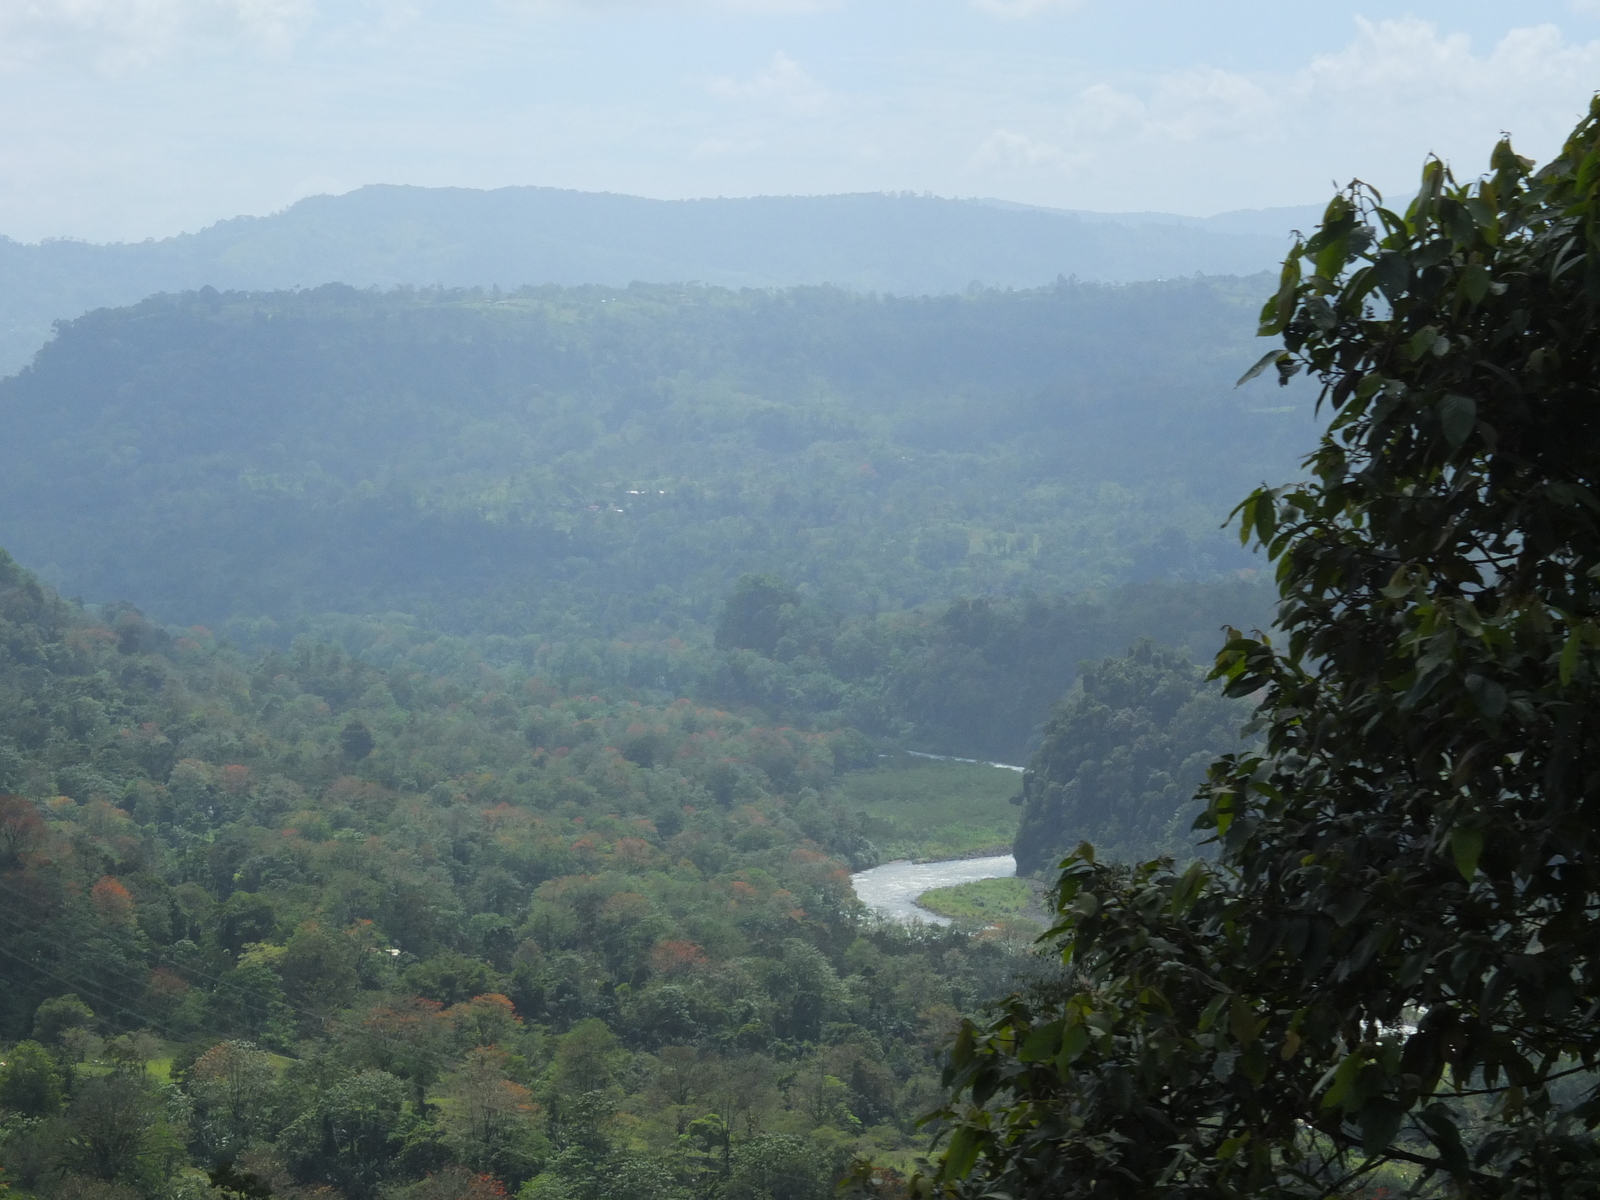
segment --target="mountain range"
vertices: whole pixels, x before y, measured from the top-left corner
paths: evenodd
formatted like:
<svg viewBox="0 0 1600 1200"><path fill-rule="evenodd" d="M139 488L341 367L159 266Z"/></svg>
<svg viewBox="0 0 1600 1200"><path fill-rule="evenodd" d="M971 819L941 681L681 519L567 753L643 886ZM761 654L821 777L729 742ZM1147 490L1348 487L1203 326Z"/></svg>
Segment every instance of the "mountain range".
<svg viewBox="0 0 1600 1200"><path fill-rule="evenodd" d="M973 286L1030 288L1064 277L1112 283L1183 276L1249 274L1274 266L1288 246L1288 231L1314 222L1316 208L1252 210L1199 219L1161 213L1105 214L906 194L877 194L666 200L538 187L485 190L373 185L343 195L310 197L268 217L241 216L171 238L105 245L61 239L27 244L0 238L0 371L16 371L49 337L53 322L160 293L212 287L222 290L293 289L335 282L358 286L502 286L701 282L731 288L830 284L854 291L910 295L953 293Z"/></svg>

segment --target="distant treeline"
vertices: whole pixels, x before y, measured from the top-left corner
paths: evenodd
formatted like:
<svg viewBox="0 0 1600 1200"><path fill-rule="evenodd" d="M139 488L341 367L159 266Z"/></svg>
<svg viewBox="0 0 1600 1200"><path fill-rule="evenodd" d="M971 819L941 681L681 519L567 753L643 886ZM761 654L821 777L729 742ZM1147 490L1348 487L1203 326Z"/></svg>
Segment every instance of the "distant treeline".
<svg viewBox="0 0 1600 1200"><path fill-rule="evenodd" d="M640 696L688 696L802 727L850 726L882 741L922 751L1022 764L1037 745L1040 726L1075 684L1081 663L1123 653L1140 638L1151 637L1205 664L1221 645L1223 626L1268 627L1274 598L1268 580L1249 573L1206 582L1156 581L1064 596L968 597L890 613L849 616L806 599L779 577L745 576L729 594L713 630L685 630L684 638L556 638L442 634L413 620L332 616L264 629L259 622L232 622L217 630L243 645L284 644L291 633L336 645L374 665L470 676L484 660L516 668L571 690L631 689Z"/></svg>
<svg viewBox="0 0 1600 1200"><path fill-rule="evenodd" d="M1310 422L1300 394L1232 387L1249 355L1258 282L1214 279L896 300L822 288L738 293L709 288L543 289L518 293L365 293L342 287L265 295L192 293L94 313L64 327L28 371L0 385L0 539L71 594L130 601L163 619L213 624L236 615L291 623L307 614L405 614L425 628L570 640L600 636L650 640L704 631L740 574L783 576L807 602L855 616L980 595L1055 594L1155 578L1202 579L1250 563L1216 529L1235 495L1262 478L1284 478Z"/></svg>
<svg viewBox="0 0 1600 1200"><path fill-rule="evenodd" d="M278 289L341 282L357 286L607 284L696 280L721 286L760 287L830 284L863 291L915 294L959 292L973 285L1035 287L1060 276L1116 281L1261 271L1278 261L1289 229L1314 217L1294 210L1233 214L1202 222L1148 214L1108 217L905 194L732 198L673 201L532 187L486 190L379 185L338 196L311 196L270 217L235 217L191 234L131 244L97 245L65 239L29 245L0 238L0 373L16 370L49 336L52 322L158 293L202 288Z"/></svg>

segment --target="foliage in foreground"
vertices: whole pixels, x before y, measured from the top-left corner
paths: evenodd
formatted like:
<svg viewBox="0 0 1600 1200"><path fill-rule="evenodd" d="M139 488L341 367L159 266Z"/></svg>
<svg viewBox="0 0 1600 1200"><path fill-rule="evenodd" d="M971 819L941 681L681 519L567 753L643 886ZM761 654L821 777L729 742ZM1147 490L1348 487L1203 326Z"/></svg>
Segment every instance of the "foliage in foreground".
<svg viewBox="0 0 1600 1200"><path fill-rule="evenodd" d="M1203 823L1219 840L1217 866L1106 868L1086 848L1067 859L1056 893L1061 951L1075 972L1070 987L1015 998L991 1025L962 1027L948 1077L968 1101L945 1113L954 1128L934 1188L951 1194L1070 1197L1349 1196L1378 1181L1432 1195L1567 1198L1600 1194L1600 953L1595 915L1600 908L1600 408L1600 100L1554 162L1537 173L1502 142L1487 177L1463 187L1430 161L1419 197L1402 218L1359 185L1332 201L1321 229L1293 252L1262 329L1285 340L1260 366L1319 375L1332 419L1303 485L1253 494L1241 507L1242 522L1278 563L1286 648L1236 635L1217 661L1233 695L1260 693L1265 750L1227 757L1212 769Z"/></svg>

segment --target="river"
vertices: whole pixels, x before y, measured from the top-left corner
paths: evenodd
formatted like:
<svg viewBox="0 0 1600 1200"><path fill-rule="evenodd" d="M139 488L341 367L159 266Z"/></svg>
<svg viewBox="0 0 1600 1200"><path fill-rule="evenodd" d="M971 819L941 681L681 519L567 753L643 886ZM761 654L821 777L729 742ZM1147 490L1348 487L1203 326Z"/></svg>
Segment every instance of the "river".
<svg viewBox="0 0 1600 1200"><path fill-rule="evenodd" d="M951 924L950 920L918 906L914 901L928 890L986 879L1010 877L1016 874L1015 857L1008 855L919 863L901 860L853 874L851 880L857 895L868 907L893 920L904 922L919 921L931 924Z"/></svg>

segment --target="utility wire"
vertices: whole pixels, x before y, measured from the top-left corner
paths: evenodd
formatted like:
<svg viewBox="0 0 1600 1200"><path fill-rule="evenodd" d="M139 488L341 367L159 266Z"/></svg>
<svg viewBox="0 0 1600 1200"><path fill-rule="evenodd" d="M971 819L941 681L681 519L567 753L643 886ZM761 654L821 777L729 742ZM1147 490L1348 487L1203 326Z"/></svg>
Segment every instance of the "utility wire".
<svg viewBox="0 0 1600 1200"><path fill-rule="evenodd" d="M213 975L198 968L185 967L183 972L218 988L230 988L247 996L253 994L239 984L226 978ZM321 1023L327 1019L324 1015L294 1004L285 998L282 1002L287 1009ZM0 906L0 919L8 920L25 932L33 932L16 914L8 913ZM0 877L0 891L4 891L25 900L31 899L26 894L15 888ZM143 987L143 982L124 970L124 978Z"/></svg>

